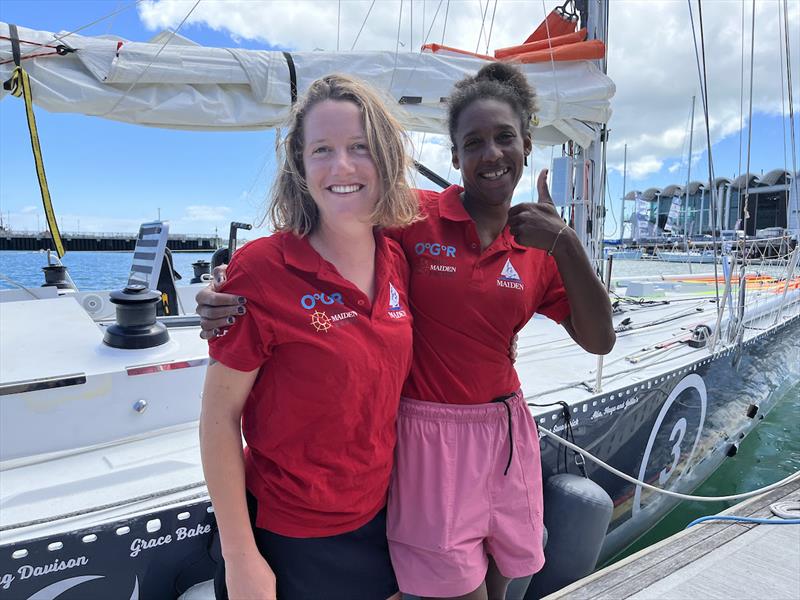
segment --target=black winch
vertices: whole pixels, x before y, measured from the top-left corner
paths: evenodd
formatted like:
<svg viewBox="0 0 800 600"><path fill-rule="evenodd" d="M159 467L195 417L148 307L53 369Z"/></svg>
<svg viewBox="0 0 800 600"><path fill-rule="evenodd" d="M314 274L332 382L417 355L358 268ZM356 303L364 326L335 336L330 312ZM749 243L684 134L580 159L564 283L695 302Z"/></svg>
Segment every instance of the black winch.
<svg viewBox="0 0 800 600"><path fill-rule="evenodd" d="M51 264L42 268L43 272L44 272L45 282L41 287L55 287L60 290L71 290L75 291L75 287L69 279L67 272L67 267L63 265L57 265Z"/></svg>
<svg viewBox="0 0 800 600"><path fill-rule="evenodd" d="M189 282L193 284L198 283L203 283L203 275L210 275L210 262L201 259L191 264L194 272L194 276Z"/></svg>
<svg viewBox="0 0 800 600"><path fill-rule="evenodd" d="M129 349L143 349L161 345L169 341L169 334L165 325L156 321L156 308L161 299L161 294L157 291L147 289L144 285L130 284L122 290L110 292L110 301L116 305L116 323L107 327L104 336L104 343L114 348Z"/></svg>

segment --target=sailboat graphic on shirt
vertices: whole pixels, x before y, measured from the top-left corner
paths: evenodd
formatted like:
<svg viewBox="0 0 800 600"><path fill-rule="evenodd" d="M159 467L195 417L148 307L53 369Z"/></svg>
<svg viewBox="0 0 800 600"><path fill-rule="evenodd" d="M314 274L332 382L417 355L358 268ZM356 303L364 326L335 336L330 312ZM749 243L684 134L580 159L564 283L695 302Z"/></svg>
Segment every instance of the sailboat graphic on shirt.
<svg viewBox="0 0 800 600"><path fill-rule="evenodd" d="M497 280L497 285L500 287L516 289L520 290L524 289L524 285L518 273L512 264L509 257L509 259L507 259L503 268Z"/></svg>
<svg viewBox="0 0 800 600"><path fill-rule="evenodd" d="M401 310L399 294L394 286L389 282L389 310L396 311Z"/></svg>
<svg viewBox="0 0 800 600"><path fill-rule="evenodd" d="M509 258L506 262L502 270L499 278L504 280L509 281L521 282L521 278L513 266Z"/></svg>
<svg viewBox="0 0 800 600"><path fill-rule="evenodd" d="M388 316L394 319L401 319L406 317L407 313L402 308L400 302L400 295L394 286L389 282L389 299Z"/></svg>

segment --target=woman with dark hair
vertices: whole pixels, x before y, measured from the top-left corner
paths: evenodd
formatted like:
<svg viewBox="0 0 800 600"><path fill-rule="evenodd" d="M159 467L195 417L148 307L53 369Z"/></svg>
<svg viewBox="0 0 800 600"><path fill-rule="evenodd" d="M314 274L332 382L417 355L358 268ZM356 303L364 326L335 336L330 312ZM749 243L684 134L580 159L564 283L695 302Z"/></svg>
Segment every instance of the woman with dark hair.
<svg viewBox="0 0 800 600"><path fill-rule="evenodd" d="M502 599L511 578L530 576L542 567L542 491L538 436L508 350L511 339L538 312L562 324L577 343L591 353L606 354L615 341L609 298L594 272L575 232L558 216L546 187L546 170L538 178L539 203L510 206L532 144L529 128L535 105L535 94L519 70L505 63L493 63L457 84L448 104L453 166L462 172L463 187L453 185L442 192L418 191L423 219L392 233L404 250L411 266L410 301L414 322L413 362L399 407L397 448L389 496L387 531L392 562L402 591L429 598ZM198 294L198 311L204 318L203 329L216 333L238 299L208 290Z"/></svg>

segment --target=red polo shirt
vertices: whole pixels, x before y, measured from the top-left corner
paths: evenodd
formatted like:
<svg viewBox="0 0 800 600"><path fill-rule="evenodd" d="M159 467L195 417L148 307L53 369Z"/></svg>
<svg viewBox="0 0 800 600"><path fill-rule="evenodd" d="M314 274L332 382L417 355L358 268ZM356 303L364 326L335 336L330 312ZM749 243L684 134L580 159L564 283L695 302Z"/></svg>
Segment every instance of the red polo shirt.
<svg viewBox="0 0 800 600"><path fill-rule="evenodd" d="M508 354L511 338L538 312L558 322L568 318L570 310L565 291L554 259L541 250L518 245L506 226L501 235L482 252L476 226L460 201L461 187L452 186L441 192L419 190L422 211L426 218L405 229L391 233L401 243L411 266L410 300L414 318L414 349L411 373L403 389L403 396L426 401L457 404L487 403L497 397L516 391L521 384Z"/></svg>
<svg viewBox="0 0 800 600"><path fill-rule="evenodd" d="M252 241L237 251L228 269L224 291L248 297L247 312L226 335L210 341L209 356L234 369L245 371L261 368L244 408L242 422L245 440L246 486L258 501L257 526L290 537L322 537L353 531L371 520L385 504L396 438L395 425L401 387L411 367L411 321L407 296L408 264L398 244L376 231L375 297L373 303L310 246L307 239L284 233Z"/></svg>

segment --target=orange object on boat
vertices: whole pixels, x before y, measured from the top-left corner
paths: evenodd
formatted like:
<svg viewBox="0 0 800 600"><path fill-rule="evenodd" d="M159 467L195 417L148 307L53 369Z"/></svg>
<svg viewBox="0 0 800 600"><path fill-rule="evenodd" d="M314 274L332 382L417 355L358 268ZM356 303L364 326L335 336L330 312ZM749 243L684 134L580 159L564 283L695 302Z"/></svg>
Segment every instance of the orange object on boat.
<svg viewBox="0 0 800 600"><path fill-rule="evenodd" d="M604 57L605 53L605 44L599 40L588 40L551 49L542 50L515 55L507 59L511 62L516 62L527 64L539 62L556 61L566 61L600 59Z"/></svg>
<svg viewBox="0 0 800 600"><path fill-rule="evenodd" d="M458 54L483 59L481 60L496 61L495 57L476 53L456 48L434 43L422 45L422 50L434 53L441 52L449 52Z"/></svg>
<svg viewBox="0 0 800 600"><path fill-rule="evenodd" d="M477 58L488 61L503 60L525 64L551 61L601 60L605 55L605 44L600 40L586 40L588 31L584 28L577 31L577 15L567 11L568 1L564 6L554 9L523 44L496 50L494 57L448 46L433 43L424 45L422 49L433 53L442 52Z"/></svg>
<svg viewBox="0 0 800 600"><path fill-rule="evenodd" d="M577 20L570 15L566 14L562 8L557 8L552 11L533 33L525 40L525 44L557 37L571 33L575 31L577 26Z"/></svg>
<svg viewBox="0 0 800 600"><path fill-rule="evenodd" d="M556 37L495 50L494 54L495 58L500 59L510 58L516 55L541 50L552 48L584 41L587 36L587 30L584 28L579 31Z"/></svg>

